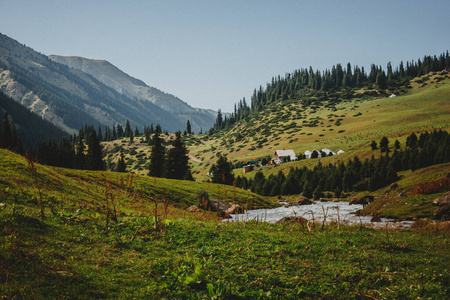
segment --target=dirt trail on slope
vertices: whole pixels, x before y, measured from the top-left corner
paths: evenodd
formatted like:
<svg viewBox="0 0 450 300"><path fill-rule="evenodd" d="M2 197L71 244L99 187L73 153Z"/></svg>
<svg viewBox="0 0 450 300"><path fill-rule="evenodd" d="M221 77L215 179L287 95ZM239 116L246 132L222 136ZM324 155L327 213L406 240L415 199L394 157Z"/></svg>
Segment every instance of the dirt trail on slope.
<svg viewBox="0 0 450 300"><path fill-rule="evenodd" d="M187 156L192 160L196 162L203 162L201 160L197 158L190 154Z"/></svg>

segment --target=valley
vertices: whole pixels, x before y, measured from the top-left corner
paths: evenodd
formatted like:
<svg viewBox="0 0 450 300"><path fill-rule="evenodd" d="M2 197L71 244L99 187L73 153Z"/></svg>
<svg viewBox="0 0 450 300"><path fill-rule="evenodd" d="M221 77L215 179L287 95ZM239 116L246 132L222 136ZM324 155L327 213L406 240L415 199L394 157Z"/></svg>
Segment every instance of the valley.
<svg viewBox="0 0 450 300"><path fill-rule="evenodd" d="M393 69L389 62L387 72L374 65L367 75L359 66L343 68L340 64L322 72L305 69L274 78L263 88L255 89L249 106L243 98L231 113L216 112L195 108L177 98L126 74L107 61L65 56L45 56L1 34L0 61L0 120L3 124L0 131L0 298L9 299L67 298L72 299L350 299L448 299L450 293L449 220L450 156L450 56L446 53ZM293 156L275 157L275 150L288 150ZM384 219L407 222L406 226L387 224ZM328 150L339 155L325 155Z"/></svg>

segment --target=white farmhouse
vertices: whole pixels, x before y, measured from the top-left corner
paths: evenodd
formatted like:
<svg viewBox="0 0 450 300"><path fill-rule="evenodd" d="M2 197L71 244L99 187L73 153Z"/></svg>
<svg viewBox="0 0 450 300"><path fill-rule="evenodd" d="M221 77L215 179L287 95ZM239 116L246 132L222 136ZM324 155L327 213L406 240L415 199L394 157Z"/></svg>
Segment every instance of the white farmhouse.
<svg viewBox="0 0 450 300"><path fill-rule="evenodd" d="M283 162L291 160L297 160L297 157L294 151L292 150L275 150L274 152L275 158Z"/></svg>

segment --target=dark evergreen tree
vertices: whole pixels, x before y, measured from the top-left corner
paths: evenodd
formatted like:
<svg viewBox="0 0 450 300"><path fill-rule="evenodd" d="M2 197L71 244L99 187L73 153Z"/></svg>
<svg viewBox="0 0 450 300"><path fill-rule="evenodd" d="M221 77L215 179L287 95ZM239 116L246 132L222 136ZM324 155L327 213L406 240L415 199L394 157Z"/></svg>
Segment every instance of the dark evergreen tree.
<svg viewBox="0 0 450 300"><path fill-rule="evenodd" d="M411 134L411 135L407 137L406 144L406 146L412 149L417 147L417 145L418 139L416 134L414 133Z"/></svg>
<svg viewBox="0 0 450 300"><path fill-rule="evenodd" d="M232 166L231 162L228 162L226 156L219 155L219 157L216 163L212 165L211 170L210 168L210 173L212 173L212 177L211 179L213 183L220 183L230 185L232 185L234 181L234 175L232 172Z"/></svg>
<svg viewBox="0 0 450 300"><path fill-rule="evenodd" d="M124 137L124 133L123 128L120 124L117 124L117 138L121 138Z"/></svg>
<svg viewBox="0 0 450 300"><path fill-rule="evenodd" d="M374 150L379 149L377 147L377 143L374 141L372 141L370 145L372 150Z"/></svg>
<svg viewBox="0 0 450 300"><path fill-rule="evenodd" d="M172 179L184 179L188 175L190 171L188 153L187 149L181 139L181 133L176 131L176 137L172 145L173 147L168 150L167 152L164 171L164 177Z"/></svg>
<svg viewBox="0 0 450 300"><path fill-rule="evenodd" d="M388 147L389 143L389 141L384 135L380 142L380 149L383 154L383 152L387 152L389 151Z"/></svg>
<svg viewBox="0 0 450 300"><path fill-rule="evenodd" d="M126 172L126 165L124 157L123 149L121 147L120 152L120 156L117 165L116 171L119 172Z"/></svg>
<svg viewBox="0 0 450 300"><path fill-rule="evenodd" d="M192 133L191 129L191 125L188 119L186 127L186 129L187 134L191 135L190 134Z"/></svg>
<svg viewBox="0 0 450 300"><path fill-rule="evenodd" d="M303 188L303 190L302 195L307 198L312 198L313 196L313 192L311 187L311 183L310 185L309 181L305 181Z"/></svg>
<svg viewBox="0 0 450 300"><path fill-rule="evenodd" d="M218 112L214 126L215 129L218 130L222 129L223 118L222 115L221 111L219 108Z"/></svg>
<svg viewBox="0 0 450 300"><path fill-rule="evenodd" d="M150 156L149 175L149 176L158 177L163 177L164 168L165 162L165 150L163 145L163 141L160 137L159 133L157 131L156 134L155 132L151 141L152 147L152 151Z"/></svg>
<svg viewBox="0 0 450 300"><path fill-rule="evenodd" d="M107 139L104 139L102 132L101 126L98 126L98 132L97 137L99 141L102 141Z"/></svg>
<svg viewBox="0 0 450 300"><path fill-rule="evenodd" d="M112 140L116 140L118 137L117 133L116 128L117 127L113 126L112 139Z"/></svg>
<svg viewBox="0 0 450 300"><path fill-rule="evenodd" d="M158 123L155 128L155 131L153 132L161 134L162 133L162 129L160 125Z"/></svg>
<svg viewBox="0 0 450 300"><path fill-rule="evenodd" d="M11 131L11 124L9 120L9 117L7 112L4 113L3 127L1 131L0 132L0 147L3 148L11 149L12 150L14 142L13 139L13 135Z"/></svg>
<svg viewBox="0 0 450 300"><path fill-rule="evenodd" d="M130 136L132 133L132 131L130 123L128 119L127 118L124 132L124 137L130 137Z"/></svg>
<svg viewBox="0 0 450 300"><path fill-rule="evenodd" d="M80 133L79 135L78 137L78 141L75 146L75 168L80 169L85 169L86 167L85 146L84 142L83 137Z"/></svg>
<svg viewBox="0 0 450 300"><path fill-rule="evenodd" d="M102 170L104 169L102 157L102 149L100 144L95 130L92 130L89 136L88 148L87 159L87 168L91 170Z"/></svg>
<svg viewBox="0 0 450 300"><path fill-rule="evenodd" d="M376 83L378 87L379 88L383 90L386 89L387 80L384 71L380 70L379 70L376 77Z"/></svg>

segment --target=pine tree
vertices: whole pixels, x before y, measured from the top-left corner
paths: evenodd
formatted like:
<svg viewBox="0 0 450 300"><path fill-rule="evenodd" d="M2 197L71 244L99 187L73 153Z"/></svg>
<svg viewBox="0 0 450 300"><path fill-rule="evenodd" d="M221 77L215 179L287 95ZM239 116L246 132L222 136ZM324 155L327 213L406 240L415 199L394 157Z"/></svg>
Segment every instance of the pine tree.
<svg viewBox="0 0 450 300"><path fill-rule="evenodd" d="M129 138L130 136L130 143L133 143L134 139L133 131L131 129L130 134Z"/></svg>
<svg viewBox="0 0 450 300"><path fill-rule="evenodd" d="M112 139L113 140L117 139L118 135L117 134L116 128L113 124Z"/></svg>
<svg viewBox="0 0 450 300"><path fill-rule="evenodd" d="M98 132L97 137L99 141L106 140L106 138L104 139L101 128L101 126L98 126Z"/></svg>
<svg viewBox="0 0 450 300"><path fill-rule="evenodd" d="M130 136L132 133L132 131L130 123L128 119L127 118L126 122L124 134L125 137L130 137Z"/></svg>
<svg viewBox="0 0 450 300"><path fill-rule="evenodd" d="M374 141L372 141L370 145L372 150L376 150L377 148L377 143Z"/></svg>
<svg viewBox="0 0 450 300"><path fill-rule="evenodd" d="M191 131L191 125L189 120L187 120L186 130L187 134L191 135L189 134L193 133Z"/></svg>
<svg viewBox="0 0 450 300"><path fill-rule="evenodd" d="M83 141L83 136L80 134L78 137L78 141L76 145L75 146L75 168L80 169L85 169L86 167L85 148L84 139Z"/></svg>
<svg viewBox="0 0 450 300"><path fill-rule="evenodd" d="M383 152L387 152L389 151L388 147L389 143L389 141L385 136L381 139L380 144L380 149L383 154Z"/></svg>
<svg viewBox="0 0 450 300"><path fill-rule="evenodd" d="M123 149L121 149L120 152L120 158L119 158L116 170L118 172L126 172L126 162L125 164Z"/></svg>
<svg viewBox="0 0 450 300"><path fill-rule="evenodd" d="M380 69L378 73L377 74L376 79L376 83L378 87L378 88L383 89L387 88L386 87L387 81L386 76L383 70Z"/></svg>
<svg viewBox="0 0 450 300"><path fill-rule="evenodd" d="M162 129L160 125L158 124L160 123L158 123L155 128L155 131L153 132L161 134L162 133Z"/></svg>
<svg viewBox="0 0 450 300"><path fill-rule="evenodd" d="M232 185L234 180L234 175L232 171L232 166L230 162L228 162L226 157L221 155L219 155L219 157L217 161L211 168L210 172L212 173L212 177L211 179L213 183L220 183L230 185Z"/></svg>
<svg viewBox="0 0 450 300"><path fill-rule="evenodd" d="M11 125L9 119L8 113L6 111L4 114L3 127L1 131L0 138L0 147L3 148L12 149L13 147L13 136L11 130Z"/></svg>
<svg viewBox="0 0 450 300"><path fill-rule="evenodd" d="M218 112L215 123L214 127L217 131L218 130L222 129L223 118L222 117L221 109L219 109Z"/></svg>
<svg viewBox="0 0 450 300"><path fill-rule="evenodd" d="M117 138L121 138L124 137L124 133L123 128L120 124L117 124Z"/></svg>
<svg viewBox="0 0 450 300"><path fill-rule="evenodd" d="M188 162L189 158L188 157L188 152L186 147L181 139L181 133L178 131L176 134L176 138L173 143L173 147L167 151L165 166L164 171L164 177L172 179L184 179L188 174L190 170Z"/></svg>
<svg viewBox="0 0 450 300"><path fill-rule="evenodd" d="M152 151L150 157L149 173L148 174L149 176L158 177L162 177L163 175L164 168L165 162L164 157L165 159L165 150L162 143L163 142L161 138L160 137L158 132L156 132L153 136L153 137L151 141L152 147Z"/></svg>
<svg viewBox="0 0 450 300"><path fill-rule="evenodd" d="M91 170L104 170L102 156L102 151L101 146L97 137L96 132L95 130L92 130L89 137L88 147L87 162L87 168Z"/></svg>

